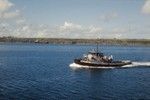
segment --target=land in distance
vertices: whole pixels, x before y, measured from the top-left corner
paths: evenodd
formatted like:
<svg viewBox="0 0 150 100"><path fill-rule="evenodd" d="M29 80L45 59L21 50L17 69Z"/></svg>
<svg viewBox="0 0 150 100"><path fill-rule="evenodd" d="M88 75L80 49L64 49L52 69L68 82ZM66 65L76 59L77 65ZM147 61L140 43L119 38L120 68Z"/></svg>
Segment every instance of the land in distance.
<svg viewBox="0 0 150 100"><path fill-rule="evenodd" d="M96 43L104 45L139 45L150 46L150 39L76 39L60 38L25 38L9 37L0 37L0 42L5 42L14 43L18 42L16 43L20 42L18 43L40 43L49 44L47 43L52 44L96 44Z"/></svg>

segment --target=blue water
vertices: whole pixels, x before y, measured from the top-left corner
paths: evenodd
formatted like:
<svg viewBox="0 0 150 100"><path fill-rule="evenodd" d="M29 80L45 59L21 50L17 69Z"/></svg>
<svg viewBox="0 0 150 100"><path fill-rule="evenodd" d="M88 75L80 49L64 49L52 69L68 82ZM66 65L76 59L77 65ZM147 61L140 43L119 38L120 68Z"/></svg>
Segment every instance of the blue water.
<svg viewBox="0 0 150 100"><path fill-rule="evenodd" d="M60 99L77 100L96 100L100 99L105 100L116 100L139 99L150 99L150 66L138 66L127 68L105 69L77 69L75 70L69 67L69 64L73 62L73 59L82 56L82 54L95 47L91 45L62 45L40 44L4 44L0 44L0 99L9 100L54 100ZM127 59L138 62L150 62L150 47L138 46L133 47L131 46L100 46L101 51L103 51L107 55L113 54L114 59Z"/></svg>

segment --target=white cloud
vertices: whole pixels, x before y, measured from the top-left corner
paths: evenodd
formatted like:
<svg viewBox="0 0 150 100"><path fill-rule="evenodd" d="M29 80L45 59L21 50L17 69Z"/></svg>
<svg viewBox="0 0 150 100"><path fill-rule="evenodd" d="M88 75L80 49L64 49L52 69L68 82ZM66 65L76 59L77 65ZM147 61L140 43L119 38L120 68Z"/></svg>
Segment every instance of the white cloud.
<svg viewBox="0 0 150 100"><path fill-rule="evenodd" d="M7 10L13 6L14 4L10 2L7 0L0 0L0 11L2 12Z"/></svg>
<svg viewBox="0 0 150 100"><path fill-rule="evenodd" d="M115 38L118 39L120 39L122 36L122 34L115 34Z"/></svg>
<svg viewBox="0 0 150 100"><path fill-rule="evenodd" d="M105 14L100 16L100 19L104 21L109 21L115 19L119 17L117 13L116 12L112 12L112 13Z"/></svg>
<svg viewBox="0 0 150 100"><path fill-rule="evenodd" d="M92 26L87 26L76 24L69 22L65 21L63 25L53 26L48 26L43 24L39 25L31 24L16 24L16 26L11 25L6 23L0 24L0 36L7 36L24 37L36 37L41 38L39 37L52 38L120 38L118 39L125 38L149 38L149 31L148 27L146 31L146 29L141 30L141 28L133 28L131 32L129 27L119 27L108 29L103 29L102 27L98 27L91 25ZM63 28L64 30L61 29Z"/></svg>
<svg viewBox="0 0 150 100"><path fill-rule="evenodd" d="M116 34L121 33L127 33L128 31L128 29L120 28L114 28L114 30L113 28L111 32L114 33L118 33Z"/></svg>
<svg viewBox="0 0 150 100"><path fill-rule="evenodd" d="M65 21L63 25L59 25L55 27L54 26L50 26L52 27L43 24L39 25L32 25L28 24L24 25L22 24L17 26L17 29L13 31L14 35L14 36L19 37L36 37L40 38L38 37L60 38L96 38L100 36L101 35L100 33L102 32L102 28L100 27L96 27L92 25L90 26L85 26Z"/></svg>
<svg viewBox="0 0 150 100"><path fill-rule="evenodd" d="M60 31L63 32L73 32L79 30L83 29L82 28L81 25L75 24L69 22L65 22L63 26L60 26Z"/></svg>
<svg viewBox="0 0 150 100"><path fill-rule="evenodd" d="M146 14L150 14L150 0L146 0L144 6L142 8L142 12Z"/></svg>
<svg viewBox="0 0 150 100"><path fill-rule="evenodd" d="M3 19L9 19L16 18L20 16L20 11L18 10L11 12L4 12L0 14L0 18Z"/></svg>
<svg viewBox="0 0 150 100"><path fill-rule="evenodd" d="M7 23L0 23L1 28L2 27L6 27L10 25Z"/></svg>
<svg viewBox="0 0 150 100"><path fill-rule="evenodd" d="M60 37L60 36L65 38L69 37L70 38L95 38L93 37L97 38L98 35L98 38L100 34L98 33L100 33L104 30L100 27L96 27L92 25L91 26L87 26L76 24L69 22L65 21L63 25L58 28L58 27L53 30L53 34L59 35L57 36Z"/></svg>
<svg viewBox="0 0 150 100"><path fill-rule="evenodd" d="M36 37L55 38L128 38L130 36L134 37L130 33L128 28L119 28L108 29L104 29L101 27L97 27L92 25L88 26L87 26L76 24L69 22L65 21L63 25L59 25L55 27L53 26L48 26L43 24L39 25L25 24L21 24L14 26L17 28L13 29L13 26L9 25L9 26L6 24L4 24L2 25L6 27L4 31L3 27L2 26L3 32L7 33L11 32L11 34L7 34L7 35L11 35L17 37Z"/></svg>
<svg viewBox="0 0 150 100"><path fill-rule="evenodd" d="M16 24L22 24L26 22L27 21L23 18L18 19L16 20Z"/></svg>
<svg viewBox="0 0 150 100"><path fill-rule="evenodd" d="M28 32L27 31L29 30L29 26L24 26L22 27L22 31Z"/></svg>
<svg viewBox="0 0 150 100"><path fill-rule="evenodd" d="M0 0L0 20L2 24L0 24L0 36L18 36L21 34L18 32L22 32L21 28L24 27L20 25L21 22L22 24L24 19L22 18L20 10L16 9L14 4L7 0ZM25 21L24 22L25 24Z"/></svg>
<svg viewBox="0 0 150 100"><path fill-rule="evenodd" d="M98 27L90 26L88 30L89 30L89 33L100 33L104 30L100 27Z"/></svg>
<svg viewBox="0 0 150 100"><path fill-rule="evenodd" d="M0 19L2 19L2 20L4 19L8 20L6 19L11 19L18 18L21 14L20 15L20 10L16 9L15 10L15 5L9 1L7 0L0 0Z"/></svg>
<svg viewBox="0 0 150 100"><path fill-rule="evenodd" d="M63 26L60 26L60 32L65 32L72 33L70 32L79 33L96 33L102 31L102 28L100 27L95 27L92 25L88 27L86 27L82 25L76 24L69 22L65 21L65 22Z"/></svg>

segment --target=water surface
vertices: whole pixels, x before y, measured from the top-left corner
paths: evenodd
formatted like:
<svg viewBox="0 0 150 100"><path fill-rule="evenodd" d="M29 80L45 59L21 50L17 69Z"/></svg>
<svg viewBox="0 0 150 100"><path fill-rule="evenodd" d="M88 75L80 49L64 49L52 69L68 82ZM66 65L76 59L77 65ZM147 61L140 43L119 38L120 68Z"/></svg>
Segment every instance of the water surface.
<svg viewBox="0 0 150 100"><path fill-rule="evenodd" d="M40 99L41 100L50 100L65 99L76 100L83 99L87 100L100 99L119 99L123 100L132 99L150 99L150 67L142 65L143 66L135 66L131 68L103 69L73 69L69 67L69 64L73 62L73 59L82 56L82 54L95 47L91 45L62 45L40 44L8 44L0 44L0 99L9 100L13 99L24 100L24 99L29 100L29 99L36 100ZM127 59L131 60L135 62L150 62L150 47L138 46L133 47L129 46L100 46L101 51L108 55L114 55L114 59Z"/></svg>

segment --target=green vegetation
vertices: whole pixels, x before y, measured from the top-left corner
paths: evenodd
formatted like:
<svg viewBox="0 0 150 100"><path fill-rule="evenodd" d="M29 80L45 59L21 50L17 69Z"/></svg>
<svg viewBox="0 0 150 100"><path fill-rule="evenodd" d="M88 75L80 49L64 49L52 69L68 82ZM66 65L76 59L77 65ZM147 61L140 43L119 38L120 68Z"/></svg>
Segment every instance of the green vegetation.
<svg viewBox="0 0 150 100"><path fill-rule="evenodd" d="M13 42L29 43L40 43L49 44L47 43L54 44L96 44L98 42L99 44L108 45L143 45L150 46L150 39L72 39L56 38L23 38L7 37L0 37L0 42L8 42L15 43Z"/></svg>

